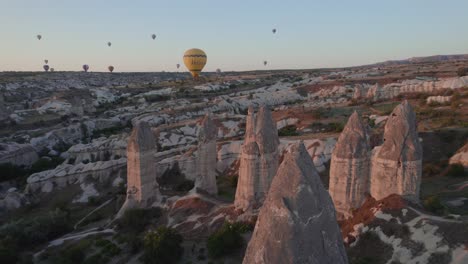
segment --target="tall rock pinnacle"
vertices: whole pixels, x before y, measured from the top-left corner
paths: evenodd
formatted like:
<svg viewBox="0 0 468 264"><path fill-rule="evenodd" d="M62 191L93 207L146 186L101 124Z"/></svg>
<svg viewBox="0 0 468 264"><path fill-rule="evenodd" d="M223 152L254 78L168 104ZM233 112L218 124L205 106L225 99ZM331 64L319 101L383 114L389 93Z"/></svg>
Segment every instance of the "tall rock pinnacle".
<svg viewBox="0 0 468 264"><path fill-rule="evenodd" d="M339 218L345 217L346 218L350 216L350 212L352 208L359 208L365 200L369 191L370 155L370 150L368 142L368 138L366 129L357 112L354 112L350 117L345 127L339 137L332 154L330 172L329 191L337 211Z"/></svg>
<svg viewBox="0 0 468 264"><path fill-rule="evenodd" d="M392 193L398 194L410 199L415 200L419 199L419 189L421 180L422 166L422 148L418 138L416 122L416 116L410 104L405 101L396 107L388 118L385 128L383 145L375 149L372 157L371 178L371 185L370 192L373 197L378 200L384 198Z"/></svg>
<svg viewBox="0 0 468 264"><path fill-rule="evenodd" d="M294 145L284 159L272 183L265 202L260 211L252 238L249 243L243 260L244 264L308 263L315 264L335 264L348 263L341 235L335 216L335 211L332 200L322 184L311 159L302 142Z"/></svg>
<svg viewBox="0 0 468 264"><path fill-rule="evenodd" d="M214 123L211 118L210 114L206 114L201 123L198 138L197 173L196 171L195 190L202 190L210 194L217 194L216 175L216 164L217 154L216 143L217 129Z"/></svg>
<svg viewBox="0 0 468 264"><path fill-rule="evenodd" d="M127 208L138 207L148 207L160 199L161 195L159 191L159 187L156 180L156 169L153 155L156 150L156 141L149 125L145 122L139 122L134 128L128 140L127 149L127 198L118 215L122 215Z"/></svg>
<svg viewBox="0 0 468 264"><path fill-rule="evenodd" d="M266 107L261 107L256 117L251 106L249 108L246 123L246 128L245 139L241 149L239 175L239 179L237 187L235 203L236 207L240 208L244 210L258 208L262 203L267 193L272 180L277 171L279 159L278 149L279 141L276 126L272 118L270 110Z"/></svg>

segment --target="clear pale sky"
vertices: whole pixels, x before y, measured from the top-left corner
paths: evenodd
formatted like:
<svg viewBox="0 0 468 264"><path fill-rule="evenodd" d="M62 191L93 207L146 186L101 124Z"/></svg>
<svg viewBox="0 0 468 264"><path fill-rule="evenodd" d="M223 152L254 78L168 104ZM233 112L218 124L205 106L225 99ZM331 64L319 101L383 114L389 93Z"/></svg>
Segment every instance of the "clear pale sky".
<svg viewBox="0 0 468 264"><path fill-rule="evenodd" d="M175 71L177 62L183 66L182 57L185 50L194 47L203 49L208 54L208 62L204 70L212 71L218 68L225 70L280 69L297 69L362 65L392 59L401 59L416 56L468 53L468 0L361 0L331 0L327 1L299 0L201 0L197 1L181 0L158 1L154 0L0 0L0 71L11 70L41 70L44 58L49 60L49 65L57 70L81 70L81 64L90 64L90 71L106 71L109 64L115 66L115 71ZM35 36L40 33L43 38L39 42ZM267 67L262 66L265 59L270 63ZM155 41L150 38L154 32L157 36ZM277 28L277 34L272 34L272 28ZM112 47L107 47L108 40L112 42Z"/></svg>

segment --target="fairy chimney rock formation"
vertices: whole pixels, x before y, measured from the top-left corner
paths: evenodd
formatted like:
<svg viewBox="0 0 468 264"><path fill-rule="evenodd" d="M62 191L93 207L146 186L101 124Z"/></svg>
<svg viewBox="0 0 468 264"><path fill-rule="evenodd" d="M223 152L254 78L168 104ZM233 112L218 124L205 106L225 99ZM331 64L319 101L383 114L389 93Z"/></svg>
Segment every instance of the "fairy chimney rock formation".
<svg viewBox="0 0 468 264"><path fill-rule="evenodd" d="M332 154L331 161L330 170L329 191L334 203L335 207L340 218L346 218L350 216L351 209L360 207L366 198L369 191L369 180L370 150L366 128L356 111L350 117L345 127L339 137Z"/></svg>
<svg viewBox="0 0 468 264"><path fill-rule="evenodd" d="M416 116L409 102L405 101L393 110L386 123L384 133L384 141L382 146L375 148L372 155L371 178L370 192L373 197L378 200L386 197L391 194L397 194L411 200L418 200L421 180L422 166L422 148L418 137L416 121Z"/></svg>
<svg viewBox="0 0 468 264"><path fill-rule="evenodd" d="M236 191L235 206L246 211L246 210L258 208L262 203L267 193L272 180L277 171L279 159L278 150L279 141L276 126L273 121L271 113L269 109L262 106L256 116L252 107L249 107L246 123L245 139L241 149L240 159L239 178Z"/></svg>
<svg viewBox="0 0 468 264"><path fill-rule="evenodd" d="M154 159L154 153L156 150L156 141L152 131L148 123L141 121L134 128L128 140L127 149L127 198L122 208L119 213L120 216L126 209L136 207L147 207L160 200L161 195L159 191L159 187L156 178L156 169Z"/></svg>
<svg viewBox="0 0 468 264"><path fill-rule="evenodd" d="M260 152L259 175L259 182L258 195L261 202L266 195L270 187L273 178L276 174L279 164L279 155L278 151L279 141L277 128L270 111L266 106L262 106L257 113L256 122L256 131L255 138Z"/></svg>
<svg viewBox="0 0 468 264"><path fill-rule="evenodd" d="M216 165L217 155L216 142L217 128L212 120L210 115L208 113L201 122L200 128L198 136L198 144L197 167L195 185L195 190L201 190L206 192L210 194L217 194L216 175Z"/></svg>
<svg viewBox="0 0 468 264"><path fill-rule="evenodd" d="M244 264L308 263L313 264L339 264L348 262L339 227L336 221L333 203L328 193L323 186L311 159L302 142L294 145L284 159L272 183L265 202L260 211L253 235L249 243L243 260Z"/></svg>

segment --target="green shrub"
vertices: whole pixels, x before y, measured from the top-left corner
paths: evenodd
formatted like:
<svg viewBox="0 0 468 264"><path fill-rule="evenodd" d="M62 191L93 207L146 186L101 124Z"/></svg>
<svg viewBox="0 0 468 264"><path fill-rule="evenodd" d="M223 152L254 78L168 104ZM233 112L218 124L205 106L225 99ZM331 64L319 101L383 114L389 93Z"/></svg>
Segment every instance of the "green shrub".
<svg viewBox="0 0 468 264"><path fill-rule="evenodd" d="M225 223L222 228L213 234L208 238L207 245L208 252L211 257L216 258L229 254L241 248L243 244L243 239L241 235L242 231L241 226L236 224Z"/></svg>
<svg viewBox="0 0 468 264"><path fill-rule="evenodd" d="M138 233L142 232L145 228L153 219L161 216L161 208L151 208L147 209L135 208L125 211L124 215L117 221L119 228L131 232Z"/></svg>
<svg viewBox="0 0 468 264"><path fill-rule="evenodd" d="M170 264L178 262L182 256L183 252L183 248L180 246L183 240L182 236L173 229L165 227L160 227L154 231L148 231L144 238L144 253L142 257L143 262L148 264L151 263L165 263Z"/></svg>
<svg viewBox="0 0 468 264"><path fill-rule="evenodd" d="M440 201L439 197L437 196L430 196L423 201L423 206L424 204L425 209L433 213L438 214L443 214L444 210L444 207Z"/></svg>
<svg viewBox="0 0 468 264"><path fill-rule="evenodd" d="M297 136L298 134L297 129L295 125L289 125L282 128L278 131L278 136Z"/></svg>
<svg viewBox="0 0 468 264"><path fill-rule="evenodd" d="M460 164L451 164L449 167L447 174L448 176L457 177L462 177L466 175L465 171L464 170L464 166Z"/></svg>

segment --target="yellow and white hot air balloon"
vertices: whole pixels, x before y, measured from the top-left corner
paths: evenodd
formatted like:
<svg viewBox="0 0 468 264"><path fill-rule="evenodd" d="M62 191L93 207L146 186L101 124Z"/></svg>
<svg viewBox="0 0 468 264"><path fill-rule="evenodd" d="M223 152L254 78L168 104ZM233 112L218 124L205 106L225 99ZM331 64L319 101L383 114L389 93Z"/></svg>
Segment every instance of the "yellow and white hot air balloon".
<svg viewBox="0 0 468 264"><path fill-rule="evenodd" d="M207 56L203 50L194 48L195 49L190 49L185 52L183 58L184 63L187 68L195 79L198 78L200 73L206 64L207 60Z"/></svg>

